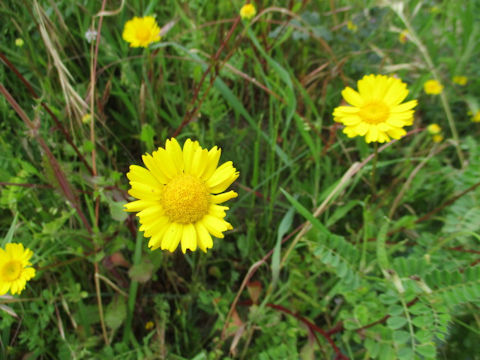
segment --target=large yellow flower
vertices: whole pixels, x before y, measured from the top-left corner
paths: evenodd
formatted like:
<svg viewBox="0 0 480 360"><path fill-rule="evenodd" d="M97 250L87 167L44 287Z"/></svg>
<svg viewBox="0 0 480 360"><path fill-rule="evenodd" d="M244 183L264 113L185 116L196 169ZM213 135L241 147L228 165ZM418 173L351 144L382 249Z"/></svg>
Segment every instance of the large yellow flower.
<svg viewBox="0 0 480 360"><path fill-rule="evenodd" d="M228 207L218 205L239 195L233 191L223 192L240 176L230 160L217 167L221 153L220 149L215 146L209 150L202 148L197 141L187 139L182 149L175 139L166 140L166 146L142 157L143 161L147 168L135 165L130 166L130 170L127 174L131 187L129 194L139 200L126 204L125 211L136 212L141 224L140 230L144 232L144 237L150 237L148 245L152 250L159 248L173 252L180 242L183 253L188 249L194 252L198 248L205 252L213 246L211 235L220 238L224 237L223 232L232 229L231 225L224 220Z"/></svg>
<svg viewBox="0 0 480 360"><path fill-rule="evenodd" d="M408 94L407 85L397 78L383 75L367 75L357 82L358 88L358 92L347 86L342 92L342 96L351 106L340 106L334 109L333 115L336 122L342 123L346 127L342 130L348 137L365 136L366 143L375 142L388 142L390 138L398 139L405 135L406 131L402 128L413 124L414 117L413 116L414 112L413 108L417 105L417 101L413 100L403 103L402 102Z"/></svg>
<svg viewBox="0 0 480 360"><path fill-rule="evenodd" d="M157 23L154 17L150 16L146 16L141 18L136 17L126 22L122 36L124 40L130 43L130 47L146 47L150 44L161 40L160 32L160 28Z"/></svg>
<svg viewBox="0 0 480 360"><path fill-rule="evenodd" d="M9 290L12 295L21 293L24 289L26 285L26 282L35 276L35 269L31 267L30 259L34 253L30 249L26 248L24 249L23 244L19 243L9 243L5 245L5 250L0 248L0 295L5 295Z"/></svg>

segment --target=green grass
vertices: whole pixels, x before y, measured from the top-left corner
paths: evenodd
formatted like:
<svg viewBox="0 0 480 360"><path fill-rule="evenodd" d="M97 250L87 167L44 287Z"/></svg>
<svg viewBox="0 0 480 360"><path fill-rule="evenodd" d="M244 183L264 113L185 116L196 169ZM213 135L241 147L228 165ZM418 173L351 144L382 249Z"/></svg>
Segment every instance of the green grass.
<svg viewBox="0 0 480 360"><path fill-rule="evenodd" d="M409 1L401 8L386 1L382 7L376 1L255 1L259 14L254 22L236 21L242 1L170 1L108 2L99 17L102 1L35 1L0 2L0 82L6 89L0 99L0 226L3 236L2 247L9 242L20 242L33 251L37 274L21 295L0 297L0 358L38 359L314 359L318 358L385 359L478 359L480 287L478 257L480 253L480 125L470 120L480 108L479 1ZM231 160L241 175L232 187L240 196L229 201L228 221L235 226L206 253L149 251L136 217L123 212L121 206L129 200L126 173L131 164L142 165L141 154L155 150L174 134L181 144L190 137L206 148L222 147L222 162ZM341 90L369 73L396 75L409 85L409 99L418 99L414 124L406 137L380 150L375 167L375 187L372 183L374 146L360 137L348 139L330 114L342 101ZM131 49L121 36L124 23L133 16L155 15L160 26L175 21L163 40L145 49ZM422 83L436 76L445 86L442 96L425 95ZM435 144L425 128L434 122L442 126L444 141ZM98 27L102 17L100 44L86 42L85 31ZM453 75L466 75L469 80L465 87L452 83ZM399 35L408 26L409 40L401 44ZM96 65L93 98L91 68ZM93 109L94 121L81 121ZM356 31L346 28L349 20L356 24ZM17 37L25 41L22 47L14 45ZM150 320L155 328L145 329Z"/></svg>

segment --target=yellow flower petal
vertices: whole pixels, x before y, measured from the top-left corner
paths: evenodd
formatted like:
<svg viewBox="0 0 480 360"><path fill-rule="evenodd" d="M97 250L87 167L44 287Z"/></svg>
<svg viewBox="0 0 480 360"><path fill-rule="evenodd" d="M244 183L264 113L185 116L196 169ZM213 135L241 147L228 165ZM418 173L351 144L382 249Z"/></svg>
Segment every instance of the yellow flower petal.
<svg viewBox="0 0 480 360"><path fill-rule="evenodd" d="M211 237L210 234L206 228L202 223L203 222L197 222L195 225L196 232L197 236L197 240L198 246L202 251L207 252L207 248L208 249L213 247L213 242Z"/></svg>
<svg viewBox="0 0 480 360"><path fill-rule="evenodd" d="M234 191L231 191L216 195L211 195L211 202L215 204L220 204L233 198L235 198L239 195Z"/></svg>
<svg viewBox="0 0 480 360"><path fill-rule="evenodd" d="M345 100L350 104L354 106L360 107L364 105L364 100L360 95L360 94L351 88L347 87L342 91L342 95Z"/></svg>
<svg viewBox="0 0 480 360"><path fill-rule="evenodd" d="M181 240L181 244L182 252L185 253L187 249L194 251L197 249L197 237L195 228L194 224L190 223L185 225L183 231L182 239Z"/></svg>

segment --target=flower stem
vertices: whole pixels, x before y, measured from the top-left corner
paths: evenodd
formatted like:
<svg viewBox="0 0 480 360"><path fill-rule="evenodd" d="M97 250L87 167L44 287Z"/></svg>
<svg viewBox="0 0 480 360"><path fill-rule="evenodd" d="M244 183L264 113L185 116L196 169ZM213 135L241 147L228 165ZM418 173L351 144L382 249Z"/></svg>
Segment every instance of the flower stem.
<svg viewBox="0 0 480 360"><path fill-rule="evenodd" d="M376 170L378 155L378 144L376 141L374 144L374 155L372 164L371 179L371 184L373 196L374 198L376 195L376 178L375 180L376 174Z"/></svg>
<svg viewBox="0 0 480 360"><path fill-rule="evenodd" d="M405 15L403 11L403 6L398 6L398 4L392 4L391 6L392 10L396 13L404 24L409 34L411 40L418 48L422 54L427 65L433 76L433 78L441 83L440 78L427 48L420 39L414 29L410 22ZM440 95L441 103L448 121L448 122L452 135L461 167L464 167L464 156L462 151L461 151L458 133L454 121L447 97L444 91Z"/></svg>

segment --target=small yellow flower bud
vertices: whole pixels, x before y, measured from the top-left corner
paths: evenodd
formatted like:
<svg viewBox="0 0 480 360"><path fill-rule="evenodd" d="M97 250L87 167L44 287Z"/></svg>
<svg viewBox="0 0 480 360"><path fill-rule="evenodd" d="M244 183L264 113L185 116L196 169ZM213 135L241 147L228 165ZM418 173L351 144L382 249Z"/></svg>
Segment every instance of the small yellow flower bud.
<svg viewBox="0 0 480 360"><path fill-rule="evenodd" d="M440 134L442 130L440 126L438 124L434 123L432 124L430 124L427 128L428 132L432 135L436 135Z"/></svg>
<svg viewBox="0 0 480 360"><path fill-rule="evenodd" d="M435 80L429 80L424 83L424 90L426 94L437 95L442 93L444 87L439 81Z"/></svg>
<svg viewBox="0 0 480 360"><path fill-rule="evenodd" d="M248 4L243 5L241 9L240 10L240 14L241 18L245 20L249 20L255 16L257 12L255 7L252 3L248 3Z"/></svg>
<svg viewBox="0 0 480 360"><path fill-rule="evenodd" d="M453 80L453 82L459 85L464 86L467 84L468 80L469 79L465 76L454 76L452 80Z"/></svg>

